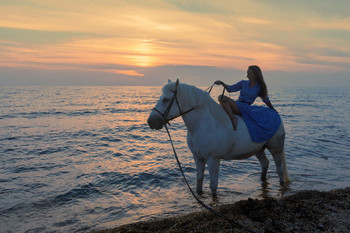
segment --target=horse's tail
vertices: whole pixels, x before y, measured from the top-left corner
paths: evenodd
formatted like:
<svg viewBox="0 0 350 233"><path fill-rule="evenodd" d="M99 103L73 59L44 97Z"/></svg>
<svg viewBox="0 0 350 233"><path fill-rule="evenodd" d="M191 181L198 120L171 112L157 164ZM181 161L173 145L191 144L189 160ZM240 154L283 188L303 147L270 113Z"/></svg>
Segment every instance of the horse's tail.
<svg viewBox="0 0 350 233"><path fill-rule="evenodd" d="M285 156L284 150L283 150L281 158L282 158L283 170L284 181L288 183L290 182L290 179L287 167Z"/></svg>

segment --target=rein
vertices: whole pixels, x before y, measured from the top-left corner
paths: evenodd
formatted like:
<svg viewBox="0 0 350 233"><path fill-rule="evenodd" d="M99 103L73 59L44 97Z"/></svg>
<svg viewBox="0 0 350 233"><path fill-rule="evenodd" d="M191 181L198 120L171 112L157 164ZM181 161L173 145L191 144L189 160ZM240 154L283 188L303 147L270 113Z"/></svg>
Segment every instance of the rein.
<svg viewBox="0 0 350 233"><path fill-rule="evenodd" d="M212 89L215 84L216 83L213 84L205 90L206 92L210 93ZM225 92L225 88L224 86L223 91L221 96L221 100L223 100L223 97Z"/></svg>
<svg viewBox="0 0 350 233"><path fill-rule="evenodd" d="M168 135L177 163L185 182L192 195L200 205L208 210L212 213L221 218L227 221L230 225L233 230L236 227L246 230L248 232L257 233L256 231L252 230L237 222L221 214L201 201L196 195L190 186L186 178L180 162L175 149L170 133L166 124L170 125L169 121L185 114L193 110L195 108L192 108L183 113L182 112L179 106L179 104L176 96L177 94L177 90L178 82L177 80L176 88L173 99L172 100L170 104L163 114L158 110L154 108L164 119L165 120L164 125ZM167 119L166 117L167 117L170 111L172 105L174 101L175 98L180 111L180 115L171 119ZM206 91L209 89L211 89L207 92L210 93L215 83L209 87ZM222 96L224 94L225 90L225 88L224 88Z"/></svg>

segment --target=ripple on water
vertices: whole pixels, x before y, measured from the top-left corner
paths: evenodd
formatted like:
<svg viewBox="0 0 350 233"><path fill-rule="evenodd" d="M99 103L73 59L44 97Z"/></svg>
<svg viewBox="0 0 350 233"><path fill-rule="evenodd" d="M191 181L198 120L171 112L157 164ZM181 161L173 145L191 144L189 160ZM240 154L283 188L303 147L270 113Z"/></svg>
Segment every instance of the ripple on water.
<svg viewBox="0 0 350 233"><path fill-rule="evenodd" d="M165 130L155 131L150 130L146 122L150 112L161 93L161 87L51 87L39 88L33 87L15 88L0 88L0 105L1 111L0 162L0 221L7 232L62 232L89 231L157 217L185 213L199 208L186 187L179 171ZM350 98L348 89L299 89L288 88L281 90L271 90L270 95L283 119L286 130L285 152L292 182L287 192L279 184L272 156L267 153L270 164L267 183L260 183L260 166L256 158L242 161L225 161L221 162L218 195L219 204L231 203L249 197L255 198L276 197L305 189L317 189L321 190L343 186L349 183L348 171L350 167L348 162L350 137L349 128L350 110L347 103ZM192 156L186 145L186 127L180 118L173 121L169 128L178 154L191 187L195 187L196 170ZM209 185L208 168L206 168L203 187L204 195L202 199L205 203L216 205L211 200ZM212 95L215 101L222 90Z"/></svg>

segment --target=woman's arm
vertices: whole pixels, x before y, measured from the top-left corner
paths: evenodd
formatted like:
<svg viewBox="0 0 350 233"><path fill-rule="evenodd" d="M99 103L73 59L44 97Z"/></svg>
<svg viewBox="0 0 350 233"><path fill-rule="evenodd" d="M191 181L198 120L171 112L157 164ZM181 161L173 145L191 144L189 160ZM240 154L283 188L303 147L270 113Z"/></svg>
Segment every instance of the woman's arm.
<svg viewBox="0 0 350 233"><path fill-rule="evenodd" d="M270 108L276 111L276 110L272 105L268 97L265 99L263 99L263 102Z"/></svg>
<svg viewBox="0 0 350 233"><path fill-rule="evenodd" d="M230 86L219 80L218 80L214 82L216 83L214 84L219 85L223 85L224 88L229 92L235 92L241 90L242 81L239 82Z"/></svg>

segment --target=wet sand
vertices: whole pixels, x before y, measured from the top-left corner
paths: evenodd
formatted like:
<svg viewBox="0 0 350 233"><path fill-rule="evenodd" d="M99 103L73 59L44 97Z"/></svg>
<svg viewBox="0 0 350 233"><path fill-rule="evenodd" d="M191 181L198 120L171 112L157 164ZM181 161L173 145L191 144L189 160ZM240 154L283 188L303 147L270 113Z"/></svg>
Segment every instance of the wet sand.
<svg viewBox="0 0 350 233"><path fill-rule="evenodd" d="M231 219L255 232L350 232L350 188L339 189L326 192L314 191L302 191L290 196L284 197L279 199L273 198L269 198L261 200L251 199L240 201L232 204L215 207L217 211ZM97 232L99 233L130 232L177 232L250 232L245 229L238 227L233 227L226 221L216 216L208 211L203 211L174 217L135 223L121 226L113 229L108 229Z"/></svg>

